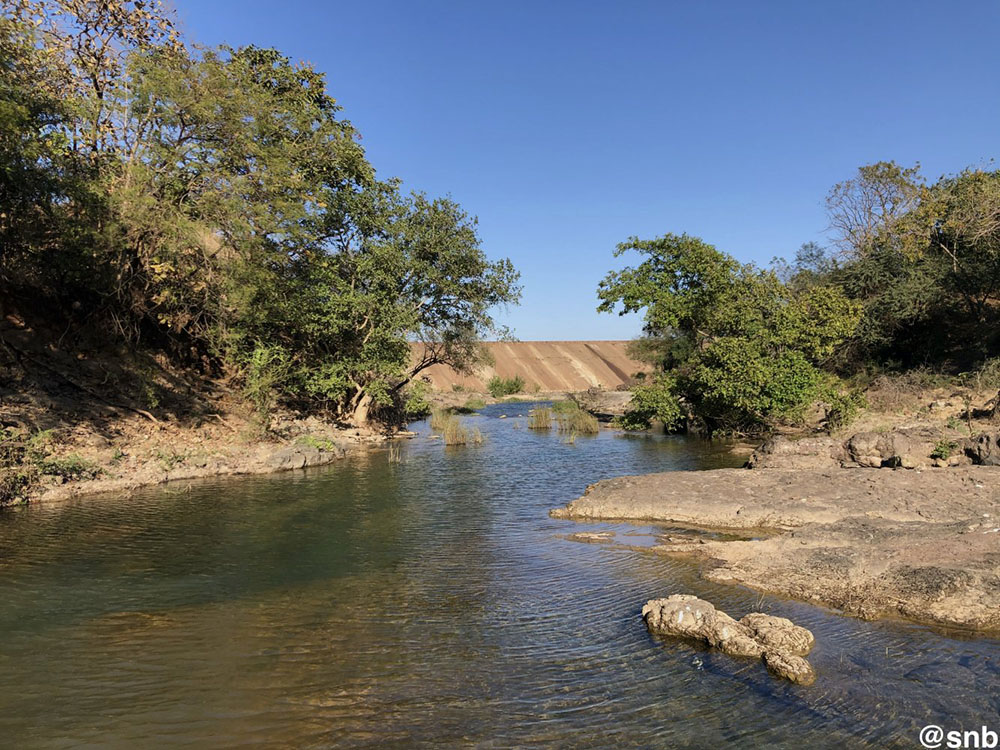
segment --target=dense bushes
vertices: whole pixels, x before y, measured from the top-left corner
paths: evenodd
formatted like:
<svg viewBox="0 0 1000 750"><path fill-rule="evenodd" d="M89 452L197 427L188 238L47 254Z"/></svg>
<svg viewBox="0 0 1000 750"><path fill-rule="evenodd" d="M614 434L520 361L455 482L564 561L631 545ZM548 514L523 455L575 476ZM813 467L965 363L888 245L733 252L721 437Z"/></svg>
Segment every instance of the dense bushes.
<svg viewBox="0 0 1000 750"><path fill-rule="evenodd" d="M635 250L645 258L640 265L609 274L599 287L600 310L645 311L645 336L633 345L633 355L655 364L659 375L635 388L633 406L622 423L638 429L654 418L676 427L684 416L704 423L712 431L752 431L797 418L816 399L826 403L831 428L851 420L864 398L844 382L871 372L899 372L928 366L942 372L988 371L990 358L1000 354L1000 172L969 170L927 186L918 171L883 162L860 168L855 178L835 186L828 199L836 247L827 250L812 243L803 246L793 263L778 262L769 271L741 264L697 238L670 234L651 240L632 239L618 247L617 254Z"/></svg>
<svg viewBox="0 0 1000 750"><path fill-rule="evenodd" d="M509 378L505 378L495 375L488 380L487 389L493 398L498 398L523 392L525 385L524 379L519 375Z"/></svg>
<svg viewBox="0 0 1000 750"><path fill-rule="evenodd" d="M633 351L656 364L661 374L635 388L634 404L622 423L633 428L646 426L652 418L676 427L685 411L705 422L711 431L752 431L776 420L793 419L816 398L823 380L821 364L854 330L861 310L836 287L821 285L798 291L780 281L775 273L739 263L699 239L684 235L667 235L653 240L633 239L619 246L617 254L635 250L646 258L640 265L607 275L599 289L602 310L621 308L627 312L646 310L645 338Z"/></svg>

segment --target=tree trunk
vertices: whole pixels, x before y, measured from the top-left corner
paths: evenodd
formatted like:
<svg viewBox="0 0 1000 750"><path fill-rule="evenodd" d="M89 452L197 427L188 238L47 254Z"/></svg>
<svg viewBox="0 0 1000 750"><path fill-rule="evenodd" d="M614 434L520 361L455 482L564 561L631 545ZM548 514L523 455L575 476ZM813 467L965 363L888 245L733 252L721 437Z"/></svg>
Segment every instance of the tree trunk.
<svg viewBox="0 0 1000 750"><path fill-rule="evenodd" d="M363 393L357 401L354 407L351 421L358 427L367 427L369 424L369 414L372 400L370 394Z"/></svg>

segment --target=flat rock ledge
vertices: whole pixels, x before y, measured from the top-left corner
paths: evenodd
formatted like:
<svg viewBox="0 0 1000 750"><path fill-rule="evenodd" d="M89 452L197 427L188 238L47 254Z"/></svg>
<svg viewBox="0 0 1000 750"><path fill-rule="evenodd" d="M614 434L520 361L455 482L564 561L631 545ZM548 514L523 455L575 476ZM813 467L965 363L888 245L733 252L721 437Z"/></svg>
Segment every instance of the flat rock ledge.
<svg viewBox="0 0 1000 750"><path fill-rule="evenodd" d="M584 496L550 513L554 518L656 522L691 528L686 536L675 532L652 550L656 553L689 556L704 561L703 573L709 580L743 585L761 591L834 607L859 618L901 617L918 622L993 634L1000 631L1000 466L967 466L944 470L831 469L819 471L794 469L679 471L604 480L588 488ZM744 538L735 540L709 539L697 529L729 530Z"/></svg>
<svg viewBox="0 0 1000 750"><path fill-rule="evenodd" d="M811 685L816 679L815 671L805 658L814 645L814 637L809 630L793 624L790 620L761 613L750 613L737 621L708 602L691 595L680 594L648 601L641 611L650 633L681 637L699 641L732 656L762 658L770 673L802 685Z"/></svg>

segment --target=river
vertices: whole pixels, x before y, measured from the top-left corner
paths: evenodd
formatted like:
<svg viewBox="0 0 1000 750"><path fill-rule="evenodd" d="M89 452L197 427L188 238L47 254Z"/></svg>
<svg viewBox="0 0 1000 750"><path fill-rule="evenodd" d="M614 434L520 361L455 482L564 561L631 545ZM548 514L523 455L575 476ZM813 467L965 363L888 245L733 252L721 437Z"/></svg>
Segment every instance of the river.
<svg viewBox="0 0 1000 750"><path fill-rule="evenodd" d="M702 580L696 563L656 555L646 550L665 529L624 524L580 524L548 518L547 511L575 498L597 479L633 473L729 466L738 462L722 445L686 438L615 433L575 439L526 429L527 404L498 404L464 420L484 433L484 445L446 448L420 422L415 439L401 443L398 463L383 449L312 471L158 487L126 497L91 497L64 504L11 509L0 514L0 743L4 748L269 747L788 747L916 747L919 727L934 723L948 729L1000 727L1000 645L993 639L960 637L901 622L863 622L816 607ZM772 678L759 663L648 635L638 612L648 598L683 592L700 595L736 617L758 608L790 618L815 632L816 685L802 688ZM568 537L578 531L614 531L614 544L584 544Z"/></svg>

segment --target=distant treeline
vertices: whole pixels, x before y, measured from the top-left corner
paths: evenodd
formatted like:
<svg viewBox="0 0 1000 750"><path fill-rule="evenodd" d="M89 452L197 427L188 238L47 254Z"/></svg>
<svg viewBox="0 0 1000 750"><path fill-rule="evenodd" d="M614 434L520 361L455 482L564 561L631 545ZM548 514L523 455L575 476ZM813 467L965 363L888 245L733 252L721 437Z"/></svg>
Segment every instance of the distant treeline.
<svg viewBox="0 0 1000 750"><path fill-rule="evenodd" d="M825 402L830 426L844 422L863 402L863 387L877 374L927 367L943 373L960 373L989 365L1000 351L1000 172L973 168L928 184L916 169L885 162L861 167L854 178L834 186L827 199L833 245L804 244L792 262L776 260L768 270L741 263L695 237L670 234L651 240L633 238L618 247L618 254L636 250L644 257L640 265L609 274L599 286L600 310L645 311L645 336L634 344L637 355L657 365L657 375L639 387L627 423L638 428L656 418L676 427L684 422L717 432L757 431L781 421L796 421L816 401Z"/></svg>
<svg viewBox="0 0 1000 750"><path fill-rule="evenodd" d="M467 369L478 357L477 339L493 330L490 308L518 300L518 275L508 260L490 261L480 248L475 221L451 200L404 193L396 180L379 180L359 143L359 135L327 92L324 75L269 48L200 48L185 42L161 4L139 0L18 0L4 4L0 20L0 293L14 300L44 301L47 310L131 345L164 351L179 365L236 377L265 415L276 398L364 423L379 410L386 414L403 406L405 390L422 368L440 362ZM423 361L410 362L412 340L425 342Z"/></svg>

